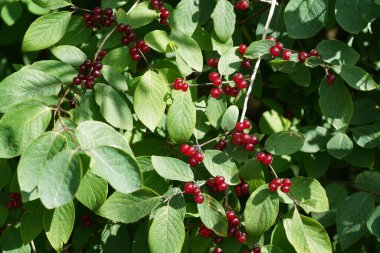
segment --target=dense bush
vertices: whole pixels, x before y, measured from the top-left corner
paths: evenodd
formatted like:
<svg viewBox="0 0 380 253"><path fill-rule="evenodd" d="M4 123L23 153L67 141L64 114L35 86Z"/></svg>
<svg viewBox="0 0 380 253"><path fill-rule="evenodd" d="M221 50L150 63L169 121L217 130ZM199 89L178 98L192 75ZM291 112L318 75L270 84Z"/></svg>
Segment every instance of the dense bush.
<svg viewBox="0 0 380 253"><path fill-rule="evenodd" d="M379 148L380 144L379 81L380 55L380 0L261 0L180 0L163 2L159 0L135 1L120 0L86 1L52 0L23 0L19 1L1 1L0 56L0 159L0 245L3 252L126 252L141 253L268 252L277 253L380 252L380 198Z"/></svg>

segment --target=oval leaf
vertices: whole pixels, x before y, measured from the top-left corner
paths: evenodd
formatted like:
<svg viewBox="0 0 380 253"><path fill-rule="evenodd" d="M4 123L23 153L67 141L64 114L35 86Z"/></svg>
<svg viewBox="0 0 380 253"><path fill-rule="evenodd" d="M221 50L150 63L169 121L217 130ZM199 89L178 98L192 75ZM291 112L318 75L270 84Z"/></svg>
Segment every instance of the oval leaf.
<svg viewBox="0 0 380 253"><path fill-rule="evenodd" d="M206 150L204 153L204 161L203 161L205 166L212 176L216 176L220 175L225 177L225 180L227 184L231 185L235 185L239 183L240 183L239 174L239 172L237 168L235 163L231 160L227 154L221 151L217 150Z"/></svg>
<svg viewBox="0 0 380 253"><path fill-rule="evenodd" d="M304 143L304 138L302 134L292 131L288 131L290 132L282 132L274 134L268 137L268 138L265 143L265 149L269 152L276 155L285 155L292 154L296 152L302 148Z"/></svg>
<svg viewBox="0 0 380 253"><path fill-rule="evenodd" d="M191 169L188 164L178 159L169 157L152 156L151 161L152 159L152 165L153 167L160 176L167 179L172 180L187 182L195 180L194 179L194 175Z"/></svg>

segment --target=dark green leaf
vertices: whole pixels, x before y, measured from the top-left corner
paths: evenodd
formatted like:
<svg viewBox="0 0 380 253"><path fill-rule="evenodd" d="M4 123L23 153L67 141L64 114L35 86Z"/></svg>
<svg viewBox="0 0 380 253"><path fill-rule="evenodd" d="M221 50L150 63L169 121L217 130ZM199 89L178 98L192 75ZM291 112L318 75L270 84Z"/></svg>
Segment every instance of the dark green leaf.
<svg viewBox="0 0 380 253"><path fill-rule="evenodd" d="M237 168L235 163L231 160L227 154L221 151L217 150L206 150L204 153L204 161L203 161L205 166L212 176L216 176L220 175L225 177L225 180L227 184L231 185L235 185L239 183L240 181L239 176L239 172Z"/></svg>
<svg viewBox="0 0 380 253"><path fill-rule="evenodd" d="M350 154L353 148L353 144L351 140L346 134L342 133L338 133L328 141L327 146L327 152L334 157L341 159L345 157Z"/></svg>
<svg viewBox="0 0 380 253"><path fill-rule="evenodd" d="M296 152L301 149L304 143L304 138L302 134L292 131L288 131L290 132L280 132L269 136L265 143L265 149L269 152L276 155L283 155L292 154Z"/></svg>
<svg viewBox="0 0 380 253"><path fill-rule="evenodd" d="M102 206L105 201L107 197L108 191L108 185L106 180L99 177L93 174L89 169L86 174L82 179L78 190L76 194L76 198L85 206L93 211L97 210Z"/></svg>

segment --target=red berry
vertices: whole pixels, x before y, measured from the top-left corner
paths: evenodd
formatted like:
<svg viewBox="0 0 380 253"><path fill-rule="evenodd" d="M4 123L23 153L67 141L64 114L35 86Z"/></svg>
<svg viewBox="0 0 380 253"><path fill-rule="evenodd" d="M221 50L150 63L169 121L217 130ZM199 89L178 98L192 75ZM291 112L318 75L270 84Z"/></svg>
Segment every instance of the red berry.
<svg viewBox="0 0 380 253"><path fill-rule="evenodd" d="M242 141L241 140L241 133L237 132L234 132L232 136L232 140L235 145L241 145Z"/></svg>
<svg viewBox="0 0 380 253"><path fill-rule="evenodd" d="M268 186L269 190L272 192L276 192L278 187L277 186L276 184L272 183L271 182Z"/></svg>
<svg viewBox="0 0 380 253"><path fill-rule="evenodd" d="M227 233L229 237L235 237L237 232L237 228L235 227L229 227Z"/></svg>
<svg viewBox="0 0 380 253"><path fill-rule="evenodd" d="M96 63L93 65L93 69L96 70L100 71L102 69L103 65L100 63Z"/></svg>
<svg viewBox="0 0 380 253"><path fill-rule="evenodd" d="M246 59L242 61L241 66L247 69L250 69L251 67L251 61L248 59Z"/></svg>
<svg viewBox="0 0 380 253"><path fill-rule="evenodd" d="M161 17L161 19L165 19L169 18L170 14L169 10L168 10L164 9L166 10L161 11L160 19Z"/></svg>
<svg viewBox="0 0 380 253"><path fill-rule="evenodd" d="M209 75L209 79L211 82L215 82L213 81L217 79L220 78L220 75L216 72L211 72Z"/></svg>
<svg viewBox="0 0 380 253"><path fill-rule="evenodd" d="M184 93L185 92L188 90L189 86L187 83L183 83L181 89Z"/></svg>
<svg viewBox="0 0 380 253"><path fill-rule="evenodd" d="M231 226L237 227L235 226L239 225L240 222L238 218L236 217L234 218L229 222Z"/></svg>
<svg viewBox="0 0 380 253"><path fill-rule="evenodd" d="M187 154L187 151L191 148L189 147L192 147L187 144L182 144L180 148L180 152L183 154Z"/></svg>
<svg viewBox="0 0 380 253"><path fill-rule="evenodd" d="M184 192L187 194L192 194L195 188L193 184L189 182L187 183L186 184L184 188Z"/></svg>
<svg viewBox="0 0 380 253"><path fill-rule="evenodd" d="M155 9L159 7L159 1L157 0L152 0L151 3L151 7Z"/></svg>
<svg viewBox="0 0 380 253"><path fill-rule="evenodd" d="M90 13L85 13L83 16L83 20L86 21L91 21L92 16L91 15Z"/></svg>
<svg viewBox="0 0 380 253"><path fill-rule="evenodd" d="M198 152L193 156L195 160L199 163L201 163L203 161L204 157L203 153L199 152Z"/></svg>
<svg viewBox="0 0 380 253"><path fill-rule="evenodd" d="M229 187L228 184L224 183L220 183L222 184L217 184L217 185L216 187L218 192L225 192L228 188Z"/></svg>
<svg viewBox="0 0 380 253"><path fill-rule="evenodd" d="M280 55L281 54L281 50L276 46L272 46L270 49L270 54L274 57L276 57Z"/></svg>
<svg viewBox="0 0 380 253"><path fill-rule="evenodd" d="M117 28L119 32L126 32L126 25L121 23L121 24L118 25Z"/></svg>
<svg viewBox="0 0 380 253"><path fill-rule="evenodd" d="M248 84L247 81L243 80L241 81L237 84L237 87L241 90L246 88Z"/></svg>
<svg viewBox="0 0 380 253"><path fill-rule="evenodd" d="M247 133L242 133L240 137L241 142L242 144L246 144L250 138L250 135Z"/></svg>
<svg viewBox="0 0 380 253"><path fill-rule="evenodd" d="M214 67L215 59L216 58L211 58L207 60L207 62L208 66L213 67Z"/></svg>
<svg viewBox="0 0 380 253"><path fill-rule="evenodd" d="M204 202L204 198L203 195L199 194L201 195L194 196L194 201L199 204L202 204Z"/></svg>
<svg viewBox="0 0 380 253"><path fill-rule="evenodd" d="M266 165L270 165L272 163L273 159L272 155L268 154L266 154L265 159L264 158L263 163Z"/></svg>
<svg viewBox="0 0 380 253"><path fill-rule="evenodd" d="M278 178L274 178L272 181L272 183L276 185L278 187L282 185L282 180Z"/></svg>
<svg viewBox="0 0 380 253"><path fill-rule="evenodd" d="M224 251L220 248L215 248L213 252L214 253L221 253Z"/></svg>
<svg viewBox="0 0 380 253"><path fill-rule="evenodd" d="M244 182L243 181L240 185L241 194L242 192L244 195L248 195L249 193L249 187L248 183Z"/></svg>
<svg viewBox="0 0 380 253"><path fill-rule="evenodd" d="M125 45L128 45L132 42L128 39L129 38L125 36L125 37L122 38L121 43Z"/></svg>
<svg viewBox="0 0 380 253"><path fill-rule="evenodd" d="M242 81L244 80L244 75L241 73L237 73L233 76L233 80L235 84L237 84Z"/></svg>
<svg viewBox="0 0 380 253"><path fill-rule="evenodd" d="M267 35L266 40L268 40L272 41L276 43L277 42L276 38L275 38L272 36L268 36Z"/></svg>
<svg viewBox="0 0 380 253"><path fill-rule="evenodd" d="M200 195L201 191L198 185L194 185L194 189L192 193L194 197L195 196Z"/></svg>
<svg viewBox="0 0 380 253"><path fill-rule="evenodd" d="M139 52L137 47L136 46L132 46L134 47L129 48L129 52L131 55L135 54L139 54L137 53Z"/></svg>
<svg viewBox="0 0 380 253"><path fill-rule="evenodd" d="M190 146L186 153L187 156L192 157L195 155L196 151L196 149L192 146Z"/></svg>
<svg viewBox="0 0 380 253"><path fill-rule="evenodd" d="M288 193L290 190L290 186L283 186L285 185L281 186L281 191L284 193Z"/></svg>
<svg viewBox="0 0 380 253"><path fill-rule="evenodd" d="M245 243L247 239L246 234L244 233L240 233L237 238L240 243Z"/></svg>
<svg viewBox="0 0 380 253"><path fill-rule="evenodd" d="M96 7L93 9L93 13L96 14L102 14L102 11L100 7Z"/></svg>
<svg viewBox="0 0 380 253"><path fill-rule="evenodd" d="M94 70L90 73L96 78L97 78L101 76L100 71L98 70Z"/></svg>
<svg viewBox="0 0 380 253"><path fill-rule="evenodd" d="M279 50L283 50L284 49L284 45L280 42L278 42L277 41L276 46Z"/></svg>
<svg viewBox="0 0 380 253"><path fill-rule="evenodd" d="M242 0L238 2L237 2L235 6L238 10L246 10L249 6L249 2L246 0Z"/></svg>
<svg viewBox="0 0 380 253"><path fill-rule="evenodd" d="M108 17L111 17L113 14L113 10L111 8L107 8L104 10L104 14Z"/></svg>
<svg viewBox="0 0 380 253"><path fill-rule="evenodd" d="M223 239L220 237L216 237L215 236L214 241L216 244L220 244L221 243Z"/></svg>
<svg viewBox="0 0 380 253"><path fill-rule="evenodd" d="M209 178L206 183L208 187L213 188L217 187L216 186L214 178Z"/></svg>
<svg viewBox="0 0 380 253"><path fill-rule="evenodd" d="M81 83L81 81L79 77L74 77L73 80L73 84L78 85L82 84Z"/></svg>
<svg viewBox="0 0 380 253"><path fill-rule="evenodd" d="M166 19L161 19L160 22L160 24L164 25L168 25L168 20Z"/></svg>
<svg viewBox="0 0 380 253"><path fill-rule="evenodd" d="M135 54L131 55L132 60L135 61L139 61L141 58L142 57L138 54Z"/></svg>
<svg viewBox="0 0 380 253"><path fill-rule="evenodd" d="M216 176L214 179L216 185L219 185L225 182L225 178L222 176Z"/></svg>
<svg viewBox="0 0 380 253"><path fill-rule="evenodd" d="M301 52L299 52L298 57L298 58L300 62L304 62L309 56L309 54L307 52L303 51Z"/></svg>
<svg viewBox="0 0 380 253"><path fill-rule="evenodd" d="M6 201L6 207L7 209L11 209L13 206L12 201L8 201L7 203Z"/></svg>
<svg viewBox="0 0 380 253"><path fill-rule="evenodd" d="M250 129L251 128L251 124L249 120L245 119L247 120L243 120L243 125L245 129Z"/></svg>
<svg viewBox="0 0 380 253"><path fill-rule="evenodd" d="M107 27L112 25L112 22L111 21L107 19L107 20L104 21L103 25Z"/></svg>
<svg viewBox="0 0 380 253"><path fill-rule="evenodd" d="M287 178L284 178L282 181L282 185L285 186L289 186L289 188L292 184L291 180Z"/></svg>
<svg viewBox="0 0 380 253"><path fill-rule="evenodd" d="M245 144L245 149L248 151L254 151L255 147L255 145L250 143L246 143L248 144Z"/></svg>
<svg viewBox="0 0 380 253"><path fill-rule="evenodd" d="M241 44L238 49L239 53L243 55L246 53L247 47L245 44Z"/></svg>
<svg viewBox="0 0 380 253"><path fill-rule="evenodd" d="M310 51L310 56L313 56L318 57L319 55L319 54L318 50L314 49Z"/></svg>
<svg viewBox="0 0 380 253"><path fill-rule="evenodd" d="M210 95L214 98L219 98L223 92L222 89L218 88L212 88L210 92Z"/></svg>
<svg viewBox="0 0 380 253"><path fill-rule="evenodd" d="M241 189L242 188L238 185L236 186L235 187L235 192L238 198L242 197L243 195Z"/></svg>
<svg viewBox="0 0 380 253"><path fill-rule="evenodd" d="M263 162L266 156L267 155L263 152L259 152L257 155L257 159L259 162Z"/></svg>
<svg viewBox="0 0 380 253"><path fill-rule="evenodd" d="M252 253L261 253L261 250L259 246L255 246L252 251Z"/></svg>
<svg viewBox="0 0 380 253"><path fill-rule="evenodd" d="M231 221L235 218L236 218L236 215L234 211L232 210L230 210L226 212L226 216L228 221L230 222Z"/></svg>
<svg viewBox="0 0 380 253"><path fill-rule="evenodd" d="M192 157L189 159L189 163L191 167L192 165L194 167L198 165L199 163L200 162L196 161L194 157Z"/></svg>
<svg viewBox="0 0 380 253"><path fill-rule="evenodd" d="M283 59L285 60L289 60L292 54L293 53L289 50L284 50L282 54Z"/></svg>
<svg viewBox="0 0 380 253"><path fill-rule="evenodd" d="M218 78L217 78L212 81L213 85L213 86L218 87L223 83L222 79Z"/></svg>
<svg viewBox="0 0 380 253"><path fill-rule="evenodd" d="M240 132L244 131L245 127L244 128L244 123L242 122L237 122L235 126L235 129L239 132Z"/></svg>
<svg viewBox="0 0 380 253"><path fill-rule="evenodd" d="M249 140L248 143L255 145L259 143L259 141L256 135L251 135Z"/></svg>
<svg viewBox="0 0 380 253"><path fill-rule="evenodd" d="M336 80L336 76L332 74L327 74L326 77L326 82L330 84L333 84Z"/></svg>
<svg viewBox="0 0 380 253"><path fill-rule="evenodd" d="M239 89L238 91L237 87L231 87L230 91L230 95L233 97L236 97L239 93Z"/></svg>

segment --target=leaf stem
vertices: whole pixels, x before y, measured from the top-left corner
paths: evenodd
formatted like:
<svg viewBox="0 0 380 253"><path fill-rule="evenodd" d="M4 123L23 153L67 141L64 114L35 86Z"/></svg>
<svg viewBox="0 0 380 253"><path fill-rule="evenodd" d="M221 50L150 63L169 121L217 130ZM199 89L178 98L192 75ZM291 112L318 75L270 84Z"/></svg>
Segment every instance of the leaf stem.
<svg viewBox="0 0 380 253"><path fill-rule="evenodd" d="M104 47L105 44L114 32L116 31L117 27L116 25L106 36L101 43L98 49L95 54L94 58L94 62L95 61L103 47Z"/></svg>

